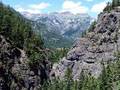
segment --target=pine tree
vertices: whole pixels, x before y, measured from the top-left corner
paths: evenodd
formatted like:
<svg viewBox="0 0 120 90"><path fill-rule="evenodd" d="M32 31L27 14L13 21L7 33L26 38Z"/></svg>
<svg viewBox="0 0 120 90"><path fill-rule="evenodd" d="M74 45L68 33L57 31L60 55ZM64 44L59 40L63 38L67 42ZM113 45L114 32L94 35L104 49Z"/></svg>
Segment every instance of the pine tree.
<svg viewBox="0 0 120 90"><path fill-rule="evenodd" d="M102 63L103 67L102 73L100 77L100 90L106 90L107 80L107 74L104 63Z"/></svg>
<svg viewBox="0 0 120 90"><path fill-rule="evenodd" d="M118 7L119 5L120 7L120 0L118 0L116 2Z"/></svg>
<svg viewBox="0 0 120 90"><path fill-rule="evenodd" d="M78 88L79 90L83 90L82 89L84 83L85 77L84 71L82 69L80 76L78 84L79 85Z"/></svg>
<svg viewBox="0 0 120 90"><path fill-rule="evenodd" d="M113 8L119 6L120 4L120 0L113 0L112 2L112 6Z"/></svg>
<svg viewBox="0 0 120 90"><path fill-rule="evenodd" d="M67 68L67 70L65 74L65 78L66 88L65 90L71 90L71 86L73 85L72 72L71 68Z"/></svg>
<svg viewBox="0 0 120 90"><path fill-rule="evenodd" d="M115 0L112 0L112 9L115 5Z"/></svg>

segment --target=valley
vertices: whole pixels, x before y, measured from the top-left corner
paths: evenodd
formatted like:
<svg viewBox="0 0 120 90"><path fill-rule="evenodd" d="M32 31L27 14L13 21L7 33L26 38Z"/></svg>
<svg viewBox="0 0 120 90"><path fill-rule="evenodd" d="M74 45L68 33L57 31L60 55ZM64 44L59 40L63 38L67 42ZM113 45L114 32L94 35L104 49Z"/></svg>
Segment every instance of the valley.
<svg viewBox="0 0 120 90"><path fill-rule="evenodd" d="M67 47L65 48L70 48L74 42L80 38L83 31L87 30L91 23L94 19L87 14L79 14L75 15L69 12L58 13L56 12L57 13L43 14L31 14L27 12L21 12L23 15L24 16L28 18L28 19L33 21L33 30L40 34L43 39L46 46L46 47L53 48L62 48ZM59 43L60 42L62 43Z"/></svg>
<svg viewBox="0 0 120 90"><path fill-rule="evenodd" d="M87 14L74 14L70 12L63 12L57 13L57 12L46 14L32 14L28 12L19 12L10 6L0 2L0 90L120 90L120 0L113 0L110 2L108 2L104 9L98 15L97 21ZM42 2L42 7L41 4L36 7L35 5L31 6L34 8L43 8L43 6L49 5ZM74 7L73 1L67 1L67 4L72 3ZM64 5L67 6L66 10L70 6ZM81 5L79 2L77 5Z"/></svg>

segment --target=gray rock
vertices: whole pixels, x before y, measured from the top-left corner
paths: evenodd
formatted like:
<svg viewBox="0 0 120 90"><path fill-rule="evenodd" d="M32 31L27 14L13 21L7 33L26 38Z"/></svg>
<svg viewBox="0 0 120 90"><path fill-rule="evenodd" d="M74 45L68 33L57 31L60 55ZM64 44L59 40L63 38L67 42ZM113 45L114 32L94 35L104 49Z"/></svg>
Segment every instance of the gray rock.
<svg viewBox="0 0 120 90"><path fill-rule="evenodd" d="M119 28L120 22L120 12L111 11L110 13L104 12L99 15L97 22L97 24L95 28L92 32L88 32L84 38L80 38L80 40L76 42L68 53L66 57L59 62L56 66L56 69L54 66L54 71L55 75L61 78L63 78L68 67L71 68L73 77L75 80L79 79L80 75L82 70L85 71L93 76L97 78L101 74L102 70L102 67L101 62L104 63L108 62L109 61L115 61L116 59L115 55L113 54L116 52L119 50L120 50L120 32ZM71 67L69 66L72 65ZM72 64L73 63L75 64Z"/></svg>
<svg viewBox="0 0 120 90"><path fill-rule="evenodd" d="M12 47L12 45L7 41L9 40L5 40L7 39L1 35L0 36L0 90L39 90L38 87L39 89L42 83L44 82L42 81L49 78L50 67L51 63L46 60L43 62L39 62L39 67L37 67L31 68L29 64L28 63L28 59L25 51L20 49L16 47Z"/></svg>

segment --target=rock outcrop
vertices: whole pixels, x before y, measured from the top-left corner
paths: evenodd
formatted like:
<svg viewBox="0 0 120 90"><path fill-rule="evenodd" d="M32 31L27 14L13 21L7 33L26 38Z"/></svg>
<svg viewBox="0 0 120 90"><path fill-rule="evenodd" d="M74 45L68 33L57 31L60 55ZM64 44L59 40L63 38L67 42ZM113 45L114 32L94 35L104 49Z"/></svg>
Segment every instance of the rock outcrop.
<svg viewBox="0 0 120 90"><path fill-rule="evenodd" d="M45 80L49 78L50 66L50 62L44 60L44 61L39 63L38 67L30 67L28 63L28 59L25 51L20 49L16 47L13 47L10 42L10 41L6 39L6 38L1 35L0 36L0 90L39 90L37 89L41 87L40 86L43 82Z"/></svg>
<svg viewBox="0 0 120 90"><path fill-rule="evenodd" d="M56 76L63 78L67 69L67 68L71 68L72 70L73 79L79 79L81 72L81 71L85 71L91 75L97 78L101 73L102 71L102 64L100 63L107 63L107 62L116 60L115 53L120 50L120 16L120 12L117 12L113 10L110 13L106 12L101 13L98 17L97 23L94 30L90 32L88 32L85 36L75 43L71 49L68 53L67 56L62 59L59 63L54 65L52 73L54 72Z"/></svg>

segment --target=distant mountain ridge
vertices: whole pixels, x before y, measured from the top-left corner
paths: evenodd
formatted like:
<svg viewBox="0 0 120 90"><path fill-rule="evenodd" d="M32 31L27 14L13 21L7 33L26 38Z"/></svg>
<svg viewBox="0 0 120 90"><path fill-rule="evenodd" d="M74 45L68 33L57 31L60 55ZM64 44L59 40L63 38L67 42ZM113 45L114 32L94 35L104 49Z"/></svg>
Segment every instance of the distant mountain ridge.
<svg viewBox="0 0 120 90"><path fill-rule="evenodd" d="M45 44L45 45L50 46L51 48L51 43L53 47L70 47L75 40L78 39L83 31L87 30L91 23L92 20L93 22L93 18L91 17L87 14L76 14L76 15L69 12L64 12L60 13L56 12L48 14L31 14L26 12L22 12L23 15L27 18L33 21L34 21L34 25L33 26L35 31L40 32L40 35L41 33L43 38L44 36ZM43 25L45 26L43 29ZM41 28L42 26L42 30ZM51 35L52 34L54 35Z"/></svg>

